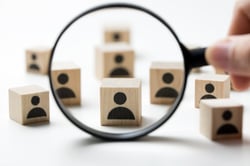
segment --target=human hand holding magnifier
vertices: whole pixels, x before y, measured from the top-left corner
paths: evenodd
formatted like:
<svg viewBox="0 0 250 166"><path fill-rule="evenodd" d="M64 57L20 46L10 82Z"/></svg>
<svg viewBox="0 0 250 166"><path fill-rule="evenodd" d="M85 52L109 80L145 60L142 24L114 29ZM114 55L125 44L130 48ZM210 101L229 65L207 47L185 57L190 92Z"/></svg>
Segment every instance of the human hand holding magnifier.
<svg viewBox="0 0 250 166"><path fill-rule="evenodd" d="M233 15L231 23L229 27L228 37L215 43L208 48L206 54L206 58L209 63L215 67L228 73L231 77L231 81L234 89L239 90L247 90L250 86L250 49L249 45L250 41L250 21L249 23L250 17L250 0L237 0L235 6Z"/></svg>
<svg viewBox="0 0 250 166"><path fill-rule="evenodd" d="M188 73L192 68L207 65L205 58L205 48L189 50L182 44L169 24L156 14L149 10L139 6L128 4L115 3L95 7L84 12L72 20L63 30L58 37L53 48L50 63L49 75L52 92L57 104L62 112L73 124L82 130L96 137L113 140L126 140L141 137L153 131L162 125L173 115L182 99L185 90ZM131 42L128 44L120 44L119 48L123 48L124 52L120 50L112 52L113 46L107 49L108 44L104 44L106 48L100 47L103 27L108 24L122 24L127 25L131 30ZM123 78L112 78L118 75L112 75L117 70L129 73L128 77L134 77L129 79ZM101 79L96 76L95 70L99 68L101 72L112 66ZM105 51L108 52L106 59L99 62L98 57L105 55ZM152 91L152 80L158 86L158 90ZM102 118L112 121L115 125L103 123ZM119 118L122 113L126 114L125 118ZM152 95L156 99L156 103L151 99ZM105 89L109 92L104 94L103 89ZM114 110L118 110L118 113L111 113ZM104 77L112 77L108 79L102 79ZM129 62L129 58L132 63L133 68ZM126 68L126 64L131 67ZM103 115L103 111L108 113ZM127 56L126 51L130 52ZM162 103L164 100L169 102ZM104 61L109 58L108 62Z"/></svg>

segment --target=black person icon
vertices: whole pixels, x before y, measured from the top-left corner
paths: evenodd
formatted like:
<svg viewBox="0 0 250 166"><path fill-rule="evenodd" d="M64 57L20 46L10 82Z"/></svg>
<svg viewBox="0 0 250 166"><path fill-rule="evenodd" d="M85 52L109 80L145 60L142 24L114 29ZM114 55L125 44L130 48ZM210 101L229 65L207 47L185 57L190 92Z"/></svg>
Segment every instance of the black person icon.
<svg viewBox="0 0 250 166"><path fill-rule="evenodd" d="M42 117L46 117L47 116L45 110L43 108L39 107L35 107L33 108L28 112L27 119L34 118ZM31 103L33 106L37 106L40 102L40 97L38 96L33 96L31 99Z"/></svg>
<svg viewBox="0 0 250 166"><path fill-rule="evenodd" d="M121 34L118 32L114 32L113 37L113 41L115 41L116 42L121 40Z"/></svg>
<svg viewBox="0 0 250 166"><path fill-rule="evenodd" d="M217 98L213 95L212 94L215 90L215 88L213 84L211 83L209 83L205 85L205 91L210 94L206 94L201 97L201 99L215 99Z"/></svg>
<svg viewBox="0 0 250 166"><path fill-rule="evenodd" d="M217 130L217 135L233 134L236 134L240 132L238 130L233 124L227 123L223 125ZM222 119L227 122L231 120L233 115L233 113L229 110L225 110L222 115Z"/></svg>
<svg viewBox="0 0 250 166"><path fill-rule="evenodd" d="M105 43L115 43L122 42L129 43L130 41L130 31L129 27L120 25L119 27L118 25L115 25L111 26L105 27L104 32L104 39Z"/></svg>
<svg viewBox="0 0 250 166"><path fill-rule="evenodd" d="M134 78L103 78L100 89L100 115L101 125L106 126L139 126L142 120L141 107L141 80Z"/></svg>
<svg viewBox="0 0 250 166"><path fill-rule="evenodd" d="M128 77L130 75L126 68L122 67L115 67L110 73L110 77ZM114 58L114 63L118 65L122 64L123 63L125 59L124 55L120 54L116 54Z"/></svg>
<svg viewBox="0 0 250 166"><path fill-rule="evenodd" d="M44 46L38 46L40 47L36 47L30 48L25 51L26 53L26 71L31 73L38 74L43 74L47 75L48 73L49 60L51 55L51 48Z"/></svg>
<svg viewBox="0 0 250 166"><path fill-rule="evenodd" d="M159 89L155 95L155 97L166 98L176 98L178 96L178 92L175 89L171 87L164 87L160 89ZM171 84L174 80L174 75L171 73L165 73L162 77L162 81L167 84Z"/></svg>
<svg viewBox="0 0 250 166"><path fill-rule="evenodd" d="M229 98L230 94L230 78L228 75L216 74L202 74L198 76L197 76L195 80L195 107L198 108L199 108L200 102L202 99L212 99Z"/></svg>
<svg viewBox="0 0 250 166"><path fill-rule="evenodd" d="M202 134L209 138L213 140L218 139L242 138L242 129L243 109L243 105L231 99L225 98L218 98L216 99L211 99L201 100L200 103L200 130Z"/></svg>
<svg viewBox="0 0 250 166"><path fill-rule="evenodd" d="M29 69L32 70L36 71L40 71L40 67L36 64L37 56L34 52L33 54L32 52L31 59L32 60L30 66L29 64Z"/></svg>
<svg viewBox="0 0 250 166"><path fill-rule="evenodd" d="M59 97L59 98L63 99L67 98L65 99L70 98L75 98L76 96L75 94L70 88L66 87L61 87L56 90L56 91ZM58 75L57 80L59 84L64 85L69 81L69 76L65 73L60 73L62 74Z"/></svg>
<svg viewBox="0 0 250 166"><path fill-rule="evenodd" d="M81 69L78 65L71 61L62 61L60 62L54 62L52 66L51 74L52 78L52 82L55 89L57 95L61 102L65 105L72 105L76 106L77 105L81 105Z"/></svg>
<svg viewBox="0 0 250 166"><path fill-rule="evenodd" d="M121 42L117 42L115 43L108 43L103 45L96 48L96 56L95 60L96 74L97 78L101 79L109 77L116 78L122 78L133 77L134 75L134 60L135 54L133 49L129 44Z"/></svg>
<svg viewBox="0 0 250 166"><path fill-rule="evenodd" d="M49 99L49 91L39 86L35 85L27 85L29 86L24 86L20 87L12 88L9 89L9 114L11 119L19 123L24 125L29 124L40 122L48 122L50 118Z"/></svg>
<svg viewBox="0 0 250 166"><path fill-rule="evenodd" d="M179 94L179 92L182 86L183 75L184 75L183 69L184 65L180 62L161 62L153 61L150 67L150 102L153 104L173 104Z"/></svg>
<svg viewBox="0 0 250 166"><path fill-rule="evenodd" d="M125 107L119 106L114 108L113 108L108 115L108 119L127 119L134 120L135 118L132 112L132 111ZM114 99L114 101L117 105L121 105L125 103L127 99L126 95L124 94L126 93L118 92L114 95L113 101Z"/></svg>

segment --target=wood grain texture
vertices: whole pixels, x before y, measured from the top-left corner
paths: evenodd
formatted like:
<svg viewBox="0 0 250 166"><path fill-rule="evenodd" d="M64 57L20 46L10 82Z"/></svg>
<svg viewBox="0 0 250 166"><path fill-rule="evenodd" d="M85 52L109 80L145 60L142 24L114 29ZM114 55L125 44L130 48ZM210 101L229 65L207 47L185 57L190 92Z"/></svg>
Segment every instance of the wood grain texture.
<svg viewBox="0 0 250 166"><path fill-rule="evenodd" d="M229 98L230 96L230 80L229 76L225 75L211 74L204 74L196 78L195 83L195 107L198 108L199 108L200 101L202 97L206 97L223 98ZM211 91L207 91L206 87L207 88L212 90Z"/></svg>
<svg viewBox="0 0 250 166"><path fill-rule="evenodd" d="M115 43L113 44L109 43L111 44L107 44L97 47L96 50L96 59L95 57L96 65L96 75L98 79L113 77L133 77L134 75L134 63L135 55L134 51L132 47L125 43ZM119 70L123 71L119 75ZM121 74L125 72L129 73L127 74Z"/></svg>
<svg viewBox="0 0 250 166"><path fill-rule="evenodd" d="M43 47L35 47L26 50L26 71L30 73L43 74L45 75L48 74L49 61L51 54L51 48Z"/></svg>
<svg viewBox="0 0 250 166"><path fill-rule="evenodd" d="M31 85L27 86L19 87L9 89L9 115L11 119L19 123L24 125L29 124L40 122L48 122L50 118L49 99L49 91L46 90L39 86L35 85ZM38 117L28 118L28 116L32 109L36 109L37 108L42 108L46 114L46 116L42 116ZM35 104L32 103L32 99L37 96L39 99L37 103Z"/></svg>
<svg viewBox="0 0 250 166"><path fill-rule="evenodd" d="M141 124L141 82L139 79L129 78L106 78L102 80L102 84L100 88L100 101L101 121L101 125L114 126L137 126ZM127 109L133 114L134 118L135 119L125 119L127 118L119 119L110 119L108 118L112 110L119 107L122 107ZM126 95L126 99L123 103L117 104L115 101L115 95L118 93L122 93ZM115 111L121 111L121 109L119 109Z"/></svg>
<svg viewBox="0 0 250 166"><path fill-rule="evenodd" d="M65 105L81 105L81 71L79 66L72 62L54 62L52 66L52 82L54 87L57 91L58 96L60 96L61 93L63 95L61 96L69 96L67 97L58 97L61 98L61 102ZM64 82L66 83L61 83L59 82L59 78L63 76L61 75L66 75L67 79L68 80ZM74 95L75 96L67 95L67 92L68 91L69 91L73 93ZM66 93L66 95L63 94Z"/></svg>
<svg viewBox="0 0 250 166"><path fill-rule="evenodd" d="M152 104L173 104L179 94L180 91L183 85L184 75L183 69L184 67L182 63L178 62L152 62L150 69L150 100ZM168 80L164 81L165 76L169 76L171 77L172 74L172 82L170 78L165 78L170 80ZM161 92L165 93L161 96ZM177 96L174 95L173 97L173 95L175 91L176 95Z"/></svg>
<svg viewBox="0 0 250 166"><path fill-rule="evenodd" d="M221 139L242 138L242 126L243 112L243 108L242 104L240 104L231 99L209 99L207 100L201 100L200 107L200 132L204 135L210 139L214 140ZM232 132L234 128L238 131L236 133ZM221 133L221 131L226 132L232 131L230 132L232 133Z"/></svg>
<svg viewBox="0 0 250 166"><path fill-rule="evenodd" d="M130 43L130 29L128 27L124 26L106 26L104 29L104 43L110 43L123 42Z"/></svg>

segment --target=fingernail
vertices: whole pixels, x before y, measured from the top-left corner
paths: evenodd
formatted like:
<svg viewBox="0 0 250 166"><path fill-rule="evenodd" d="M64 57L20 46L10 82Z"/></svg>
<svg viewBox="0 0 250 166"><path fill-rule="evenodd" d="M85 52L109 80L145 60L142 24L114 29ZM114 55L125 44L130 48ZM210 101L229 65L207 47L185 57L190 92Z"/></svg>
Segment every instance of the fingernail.
<svg viewBox="0 0 250 166"><path fill-rule="evenodd" d="M231 54L232 46L232 42L229 40L225 40L216 43L207 49L206 56L208 63L216 67L217 68L223 69L224 71L228 71L227 70L229 66L229 62Z"/></svg>

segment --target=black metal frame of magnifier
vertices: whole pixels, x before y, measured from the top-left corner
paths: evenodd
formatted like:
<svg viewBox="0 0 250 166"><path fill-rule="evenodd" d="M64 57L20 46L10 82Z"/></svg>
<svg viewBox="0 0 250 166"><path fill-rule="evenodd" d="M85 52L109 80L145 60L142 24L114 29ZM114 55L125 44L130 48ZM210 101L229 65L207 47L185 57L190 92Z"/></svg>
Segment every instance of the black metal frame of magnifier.
<svg viewBox="0 0 250 166"><path fill-rule="evenodd" d="M181 101L183 97L186 85L188 73L193 68L207 65L205 58L205 52L206 48L200 48L192 50L189 50L181 43L176 34L167 22L164 21L161 17L149 10L143 7L132 4L122 3L114 3L108 4L98 6L88 10L82 13L69 22L59 35L57 38L55 43L53 47L49 63L49 80L51 89L56 102L60 109L67 119L80 129L94 136L102 139L115 141L130 140L138 138L146 135L150 133L158 128L166 122L175 112ZM53 86L52 80L51 69L53 57L57 46L61 38L68 28L79 19L84 16L96 11L103 9L110 9L113 8L124 8L137 10L145 13L151 16L162 23L166 28L168 30L171 32L178 43L181 49L184 60L185 71L184 76L184 81L181 93L180 94L166 115L165 115L160 119L156 122L144 128L137 130L139 131L135 131L124 133L110 133L97 130L90 127L84 124L74 117L63 105L60 101Z"/></svg>

